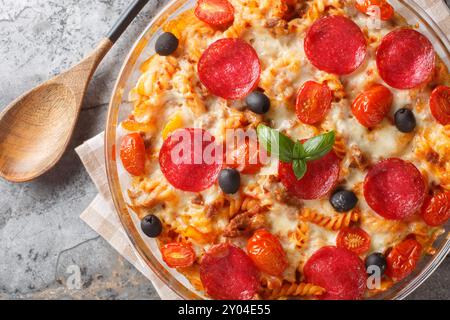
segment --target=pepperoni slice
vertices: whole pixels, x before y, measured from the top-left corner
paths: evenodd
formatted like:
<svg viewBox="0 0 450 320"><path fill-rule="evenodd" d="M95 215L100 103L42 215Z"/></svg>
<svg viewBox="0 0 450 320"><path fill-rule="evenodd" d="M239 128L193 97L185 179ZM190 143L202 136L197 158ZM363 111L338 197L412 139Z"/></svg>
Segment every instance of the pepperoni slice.
<svg viewBox="0 0 450 320"><path fill-rule="evenodd" d="M197 18L210 25L219 28L225 28L233 24L234 18L234 8L229 1L225 0L199 0L195 9L195 14Z"/></svg>
<svg viewBox="0 0 450 320"><path fill-rule="evenodd" d="M319 69L327 72L342 75L349 74L356 70L364 61L367 51L367 47L365 38L359 26L349 19L342 16L328 16L318 20L310 27L305 38L304 44L305 52L310 62Z"/></svg>
<svg viewBox="0 0 450 320"><path fill-rule="evenodd" d="M379 162L371 168L366 177L364 183L364 196L369 206L377 213L387 219L398 220L410 217L420 208L424 200L426 188L423 178L420 172L412 163L396 158L391 158Z"/></svg>
<svg viewBox="0 0 450 320"><path fill-rule="evenodd" d="M411 29L398 29L389 33L383 38L381 43L377 50L376 57L377 65L380 76L389 86L399 89L409 89L421 85L430 80L435 66L435 53L431 43L423 34Z"/></svg>
<svg viewBox="0 0 450 320"><path fill-rule="evenodd" d="M249 44L240 39L222 39L215 42L208 47L200 58L198 65L198 72L200 80L211 93L222 98L231 100L240 99L246 96L256 88L260 77L261 69L260 62L256 52Z"/></svg>
<svg viewBox="0 0 450 320"><path fill-rule="evenodd" d="M214 142L215 138L206 131L202 129L187 128L175 131L170 137L165 140L159 154L159 160L161 171L172 186L183 191L198 192L202 191L210 187L216 181L223 162L218 156L216 157L217 146Z"/></svg>
<svg viewBox="0 0 450 320"><path fill-rule="evenodd" d="M364 263L356 254L345 248L339 248L331 246L327 246L320 249L311 256L305 265L303 270L306 281L322 287L326 289L326 293L319 298L326 300L358 300L362 298L364 294L366 286L366 272Z"/></svg>
<svg viewBox="0 0 450 320"><path fill-rule="evenodd" d="M340 170L340 161L334 151L330 151L329 153L320 159L307 162L307 170L305 175L302 179L298 180L295 175L292 167L292 163L279 162L278 175L284 185L292 194L301 199L307 200L320 198L327 194L335 185L338 179Z"/></svg>
<svg viewBox="0 0 450 320"><path fill-rule="evenodd" d="M207 293L214 299L223 300L248 300L253 298L259 286L259 275L258 271L249 257L239 248L227 243L212 246L205 254L201 261L200 268L200 276L202 283L205 288Z"/></svg>

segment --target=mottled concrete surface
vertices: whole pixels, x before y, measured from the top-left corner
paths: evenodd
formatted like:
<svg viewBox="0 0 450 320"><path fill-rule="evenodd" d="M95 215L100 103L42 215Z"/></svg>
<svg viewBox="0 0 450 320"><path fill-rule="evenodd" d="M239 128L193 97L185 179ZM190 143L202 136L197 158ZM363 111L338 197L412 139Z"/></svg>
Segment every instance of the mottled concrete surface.
<svg viewBox="0 0 450 320"><path fill-rule="evenodd" d="M16 185L0 180L0 298L59 299L156 299L157 295L149 282L79 219L79 215L95 196L96 190L73 149L84 141L103 130L109 96L120 66L134 40L151 18L167 0L151 2L103 62L93 80L71 145L61 161L51 172L31 183ZM0 109L26 90L74 64L92 49L130 1L126 0L62 0L58 1L38 0L0 0ZM450 299L450 262L448 258L435 274L412 295L412 299ZM81 274L81 289L72 289L69 285L73 266L79 266Z"/></svg>
<svg viewBox="0 0 450 320"><path fill-rule="evenodd" d="M69 298L132 299L136 298L155 299L157 295L149 282L79 219L79 215L95 197L96 190L73 149L87 139L103 131L109 97L121 64L134 41L162 5L169 1L151 1L109 54L98 70L90 87L71 145L61 161L51 172L31 183L16 185L0 180L0 298ZM61 1L35 0L0 0L0 109L23 92L76 63L95 46L130 1L126 0L65 0ZM69 275L66 271L70 265L78 265L81 269L83 286L82 290L70 290L65 285Z"/></svg>

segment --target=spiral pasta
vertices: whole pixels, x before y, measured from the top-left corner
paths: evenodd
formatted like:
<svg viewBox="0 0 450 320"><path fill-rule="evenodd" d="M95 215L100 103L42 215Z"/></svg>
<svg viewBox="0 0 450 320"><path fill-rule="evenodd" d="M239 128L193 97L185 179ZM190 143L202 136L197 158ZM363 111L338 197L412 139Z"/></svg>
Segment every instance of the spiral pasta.
<svg viewBox="0 0 450 320"><path fill-rule="evenodd" d="M261 276L261 280L260 280L262 288L266 291L270 291L278 289L283 285L283 279L280 277L278 277L266 274L267 273L263 273Z"/></svg>
<svg viewBox="0 0 450 320"><path fill-rule="evenodd" d="M310 6L304 17L306 19L311 23L315 21L325 14L324 13L328 10L334 14L343 13L342 6L342 2L337 0L316 0L318 1L313 1L310 5Z"/></svg>
<svg viewBox="0 0 450 320"><path fill-rule="evenodd" d="M320 226L326 229L335 231L339 230L344 227L348 227L352 222L357 222L360 218L361 214L359 209L355 209L349 212L332 216L331 217L323 215L315 211L308 208L301 209L300 218Z"/></svg>
<svg viewBox="0 0 450 320"><path fill-rule="evenodd" d="M366 229L375 233L390 233L395 234L402 233L406 232L408 228L407 224L401 221L391 220L387 220L373 213L366 213L361 216L361 225Z"/></svg>
<svg viewBox="0 0 450 320"><path fill-rule="evenodd" d="M309 239L309 228L307 223L303 221L299 221L298 225L295 231L290 234L291 239L295 242L296 248L301 249L305 247Z"/></svg>
<svg viewBox="0 0 450 320"><path fill-rule="evenodd" d="M425 252L430 255L434 255L436 253L436 249L433 247L433 243L435 242L438 237L445 233L445 229L441 228L436 228L430 232L425 226L422 226L420 229L420 227L413 231L417 241L421 244L424 251Z"/></svg>
<svg viewBox="0 0 450 320"><path fill-rule="evenodd" d="M342 136L338 135L337 134L335 141L335 145L334 143L333 149L337 156L341 159L342 159L346 156L347 150L344 138Z"/></svg>
<svg viewBox="0 0 450 320"><path fill-rule="evenodd" d="M331 74L325 73L327 74L322 75L319 79L322 83L326 84L333 93L334 99L340 101L338 100L344 99L346 95L344 86L337 75Z"/></svg>
<svg viewBox="0 0 450 320"><path fill-rule="evenodd" d="M327 291L323 288L309 283L287 283L276 289L269 290L269 299L276 299L284 297L297 296L319 296L325 293Z"/></svg>
<svg viewBox="0 0 450 320"><path fill-rule="evenodd" d="M128 194L133 203L134 206L139 207L151 208L156 206L160 204L169 204L174 207L178 202L178 198L171 188L164 182L158 179L152 179L146 178L139 182L138 183L138 190L142 191L134 192L129 189Z"/></svg>

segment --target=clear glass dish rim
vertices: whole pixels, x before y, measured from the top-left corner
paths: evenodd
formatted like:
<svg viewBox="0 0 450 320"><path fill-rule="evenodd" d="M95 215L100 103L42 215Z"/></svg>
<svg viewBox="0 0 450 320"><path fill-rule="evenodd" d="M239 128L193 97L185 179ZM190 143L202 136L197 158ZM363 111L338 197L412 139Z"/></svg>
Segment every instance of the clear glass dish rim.
<svg viewBox="0 0 450 320"><path fill-rule="evenodd" d="M202 299L198 294L188 289L167 271L165 266L161 265L152 252L142 239L132 220L123 195L119 180L115 154L116 150L116 131L118 124L118 114L124 92L125 85L139 56L154 34L166 21L169 17L187 2L186 0L173 0L164 6L148 25L134 44L123 63L114 88L109 105L106 124L104 149L108 182L115 208L126 233L131 243L138 253L141 260L157 275L159 279L177 294L180 298L189 300L194 299ZM410 281L398 291L386 294L382 299L391 299L400 300L405 298L418 287L434 272L450 251L450 238L448 230L446 230L446 237L437 252L428 264ZM450 43L445 34L429 15L414 0L397 0L413 12L419 20L433 32L435 37L441 44L445 50L448 58L450 59Z"/></svg>

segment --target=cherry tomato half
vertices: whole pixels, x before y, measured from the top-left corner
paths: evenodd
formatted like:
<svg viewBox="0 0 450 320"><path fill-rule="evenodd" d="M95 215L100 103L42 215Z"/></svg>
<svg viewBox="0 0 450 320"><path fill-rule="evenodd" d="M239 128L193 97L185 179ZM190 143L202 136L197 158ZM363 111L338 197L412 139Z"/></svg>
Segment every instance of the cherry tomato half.
<svg viewBox="0 0 450 320"><path fill-rule="evenodd" d="M345 248L359 255L368 251L370 247L371 240L369 234L360 228L352 227L354 228L348 227L340 230L337 237L336 242L337 247Z"/></svg>
<svg viewBox="0 0 450 320"><path fill-rule="evenodd" d="M254 174L258 173L263 165L262 161L263 161L262 157L265 156L265 153L260 151L259 144L255 141L250 142L247 138L245 142L240 144L233 150L229 151L226 161L229 166L238 170L243 174ZM227 162L230 161L230 163Z"/></svg>
<svg viewBox="0 0 450 320"><path fill-rule="evenodd" d="M369 128L373 127L380 123L390 110L393 100L393 95L389 89L382 85L377 84L358 95L352 104L352 113L361 124L366 127Z"/></svg>
<svg viewBox="0 0 450 320"><path fill-rule="evenodd" d="M313 81L307 81L299 90L296 102L296 113L299 120L304 123L309 124L314 124L323 120L331 106L332 100L332 95L331 91L327 85L318 83Z"/></svg>
<svg viewBox="0 0 450 320"><path fill-rule="evenodd" d="M430 110L435 119L442 125L446 125L450 124L450 87L444 86L437 86L433 91L430 97Z"/></svg>
<svg viewBox="0 0 450 320"><path fill-rule="evenodd" d="M386 258L387 264L386 275L397 281L401 280L405 278L414 270L421 255L422 248L421 244L417 241L413 239L406 239L395 246L389 253Z"/></svg>
<svg viewBox="0 0 450 320"><path fill-rule="evenodd" d="M247 251L254 264L262 271L273 276L280 276L286 268L288 264L286 255L277 237L263 229L261 229L256 231L248 241L247 246Z"/></svg>
<svg viewBox="0 0 450 320"><path fill-rule="evenodd" d="M138 133L129 134L122 139L120 150L120 157L122 161L124 167L128 173L135 176L139 176L144 174L145 170L145 145L142 136Z"/></svg>
<svg viewBox="0 0 450 320"><path fill-rule="evenodd" d="M195 253L191 245L187 243L170 243L161 247L161 251L163 259L169 267L174 268L185 267L189 267L194 263L195 259Z"/></svg>
<svg viewBox="0 0 450 320"><path fill-rule="evenodd" d="M430 226L438 226L444 224L450 217L450 191L445 191L447 192L442 192L429 197L426 199L422 208L421 213L423 220Z"/></svg>
<svg viewBox="0 0 450 320"><path fill-rule="evenodd" d="M356 0L355 7L361 12L370 16L376 16L380 15L380 19L385 21L391 19L394 13L393 7L385 0Z"/></svg>
<svg viewBox="0 0 450 320"><path fill-rule="evenodd" d="M195 9L195 14L197 18L210 25L216 27L221 28L225 28L233 24L234 20L234 8L229 1L225 0L199 0Z"/></svg>

